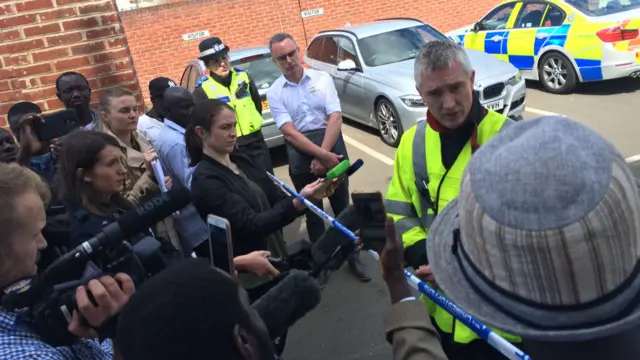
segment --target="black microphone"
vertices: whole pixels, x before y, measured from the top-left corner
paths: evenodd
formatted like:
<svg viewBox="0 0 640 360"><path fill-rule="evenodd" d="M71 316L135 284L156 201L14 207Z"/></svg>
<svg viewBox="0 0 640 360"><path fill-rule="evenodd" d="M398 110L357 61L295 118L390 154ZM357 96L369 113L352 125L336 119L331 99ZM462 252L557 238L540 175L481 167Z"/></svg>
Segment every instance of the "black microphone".
<svg viewBox="0 0 640 360"><path fill-rule="evenodd" d="M77 264L84 263L95 253L99 252L102 248L117 245L125 239L138 234L148 228L188 205L191 201L189 189L181 186L174 186L170 191L162 193L124 213L115 222L104 227L101 232L78 246L73 250L63 255L54 262L44 271L43 276L47 279L51 278Z"/></svg>
<svg viewBox="0 0 640 360"><path fill-rule="evenodd" d="M311 252L315 265L310 274L315 277L324 269L335 270L339 269L349 256L354 251L356 247L352 240L347 237L338 230L330 226L313 246ZM337 216L336 220L351 231L359 230L359 217L354 206L350 205Z"/></svg>
<svg viewBox="0 0 640 360"><path fill-rule="evenodd" d="M292 270L279 281L280 282L252 304L253 307L263 320L271 337L276 338L282 335L292 326L320 303L321 297L321 291L318 283L305 272L297 270Z"/></svg>
<svg viewBox="0 0 640 360"><path fill-rule="evenodd" d="M364 163L362 159L358 159L353 163L351 165L347 170L344 175L345 175L348 177L352 176L352 175L362 167Z"/></svg>

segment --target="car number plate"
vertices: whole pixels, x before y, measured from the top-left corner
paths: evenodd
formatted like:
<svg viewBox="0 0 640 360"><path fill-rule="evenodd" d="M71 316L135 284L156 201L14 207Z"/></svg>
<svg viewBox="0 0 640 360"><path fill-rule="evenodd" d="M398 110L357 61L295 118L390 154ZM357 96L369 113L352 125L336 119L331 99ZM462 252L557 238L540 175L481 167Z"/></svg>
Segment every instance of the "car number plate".
<svg viewBox="0 0 640 360"><path fill-rule="evenodd" d="M263 100L262 103L262 109L264 110L269 109L269 104L267 100Z"/></svg>
<svg viewBox="0 0 640 360"><path fill-rule="evenodd" d="M504 100L498 100L500 101L496 101L483 104L484 107L490 110L502 110L500 109L504 108Z"/></svg>

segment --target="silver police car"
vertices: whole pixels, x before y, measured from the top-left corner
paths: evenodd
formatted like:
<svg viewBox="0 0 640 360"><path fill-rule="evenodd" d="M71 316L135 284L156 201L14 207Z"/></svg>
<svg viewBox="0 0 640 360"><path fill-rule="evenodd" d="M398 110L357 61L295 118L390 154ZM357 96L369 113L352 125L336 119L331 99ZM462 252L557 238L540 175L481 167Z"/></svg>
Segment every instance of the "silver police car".
<svg viewBox="0 0 640 360"><path fill-rule="evenodd" d="M397 146L404 129L408 129L419 121L426 118L426 108L415 87L413 70L414 60L426 42L436 39L448 39L445 35L422 21L408 18L393 18L325 31L314 36L307 49L304 59L305 63L312 68L329 73L333 77L341 103L344 116L361 123L379 129L381 138L388 145ZM500 112L513 118L519 118L525 107L525 81L513 65L482 52L466 49L475 72L475 89L480 93L480 102L487 108Z"/></svg>

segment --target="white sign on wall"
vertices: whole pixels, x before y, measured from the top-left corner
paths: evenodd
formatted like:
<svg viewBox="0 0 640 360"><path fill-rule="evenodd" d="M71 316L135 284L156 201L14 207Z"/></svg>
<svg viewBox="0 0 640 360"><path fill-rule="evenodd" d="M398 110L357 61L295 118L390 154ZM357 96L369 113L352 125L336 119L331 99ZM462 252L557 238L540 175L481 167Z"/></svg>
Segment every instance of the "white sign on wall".
<svg viewBox="0 0 640 360"><path fill-rule="evenodd" d="M208 37L211 35L210 34L208 30L203 30L205 31L201 31L190 33L188 33L183 35L183 39L186 41L194 40Z"/></svg>
<svg viewBox="0 0 640 360"><path fill-rule="evenodd" d="M323 8L318 8L320 9L314 9L301 12L301 14L302 18L306 18L315 16L322 15L324 12Z"/></svg>

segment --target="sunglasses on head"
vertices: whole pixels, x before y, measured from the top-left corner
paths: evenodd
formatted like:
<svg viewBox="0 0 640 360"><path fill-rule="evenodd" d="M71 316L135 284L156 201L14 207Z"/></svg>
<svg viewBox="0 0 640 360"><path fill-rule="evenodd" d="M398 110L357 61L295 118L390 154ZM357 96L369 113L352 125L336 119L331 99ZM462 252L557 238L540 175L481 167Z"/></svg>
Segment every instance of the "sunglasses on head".
<svg viewBox="0 0 640 360"><path fill-rule="evenodd" d="M276 59L279 62L284 62L288 59L286 58L293 58L293 56L295 56L298 51L298 48L295 49L283 55L277 56Z"/></svg>

